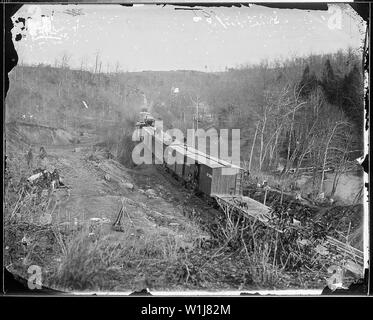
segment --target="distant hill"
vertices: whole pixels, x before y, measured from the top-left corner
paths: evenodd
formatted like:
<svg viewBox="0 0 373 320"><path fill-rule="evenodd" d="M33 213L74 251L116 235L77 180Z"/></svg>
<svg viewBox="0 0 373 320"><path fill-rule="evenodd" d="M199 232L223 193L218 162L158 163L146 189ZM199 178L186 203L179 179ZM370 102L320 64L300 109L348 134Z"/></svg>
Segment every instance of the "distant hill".
<svg viewBox="0 0 373 320"><path fill-rule="evenodd" d="M149 110L154 116L163 120L166 128L175 127L185 130L192 127L198 105L203 105L209 110L210 120L202 119L199 127L234 128L241 129L241 145L246 158L251 147L257 124L262 119L266 106L278 103L281 93L287 88L289 97L304 79L307 69L308 75L317 79L320 90L323 90L331 109L342 110L352 122L358 123L354 110L362 107L362 85L354 91L344 89L348 81L358 83L361 71L359 55L351 51L328 55L314 55L302 58L295 58L270 64L264 63L251 66L242 66L222 72L209 73L190 70L107 73L93 73L82 70L73 70L66 68L56 68L44 65L34 66L18 66L10 73L10 87L6 101L6 121L22 121L69 130L99 130L113 126L121 127L121 123L134 123L139 112L144 109ZM324 73L326 61L328 61L335 77L342 80L340 90L335 91L339 96L335 101L328 96ZM280 137L283 146L287 147L288 136L285 131ZM260 147L256 143L254 157ZM272 129L267 126L268 135ZM348 96L343 96L343 92L348 92ZM305 95L304 100L310 99ZM356 131L355 135L362 135Z"/></svg>

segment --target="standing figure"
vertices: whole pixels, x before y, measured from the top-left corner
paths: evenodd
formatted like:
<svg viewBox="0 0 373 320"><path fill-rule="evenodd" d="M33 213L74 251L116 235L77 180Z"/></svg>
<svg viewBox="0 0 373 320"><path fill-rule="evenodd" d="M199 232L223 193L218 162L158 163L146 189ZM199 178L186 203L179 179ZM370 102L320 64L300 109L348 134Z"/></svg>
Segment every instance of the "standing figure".
<svg viewBox="0 0 373 320"><path fill-rule="evenodd" d="M40 149L38 157L38 168L43 169L41 170L46 170L48 167L48 163L47 154L43 146L39 148Z"/></svg>
<svg viewBox="0 0 373 320"><path fill-rule="evenodd" d="M33 157L32 146L30 146L28 153L26 155L26 159L28 168L31 169L32 169L33 161Z"/></svg>
<svg viewBox="0 0 373 320"><path fill-rule="evenodd" d="M42 159L44 159L47 155L47 154L43 146L41 146L40 149L39 157Z"/></svg>

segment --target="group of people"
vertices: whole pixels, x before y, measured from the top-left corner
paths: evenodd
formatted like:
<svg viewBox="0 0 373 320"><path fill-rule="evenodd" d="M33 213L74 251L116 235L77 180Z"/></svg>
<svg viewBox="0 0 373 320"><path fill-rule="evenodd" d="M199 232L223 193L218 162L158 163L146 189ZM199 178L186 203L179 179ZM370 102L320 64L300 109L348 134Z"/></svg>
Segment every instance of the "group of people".
<svg viewBox="0 0 373 320"><path fill-rule="evenodd" d="M37 161L37 168L41 168L46 169L47 163L46 165L47 158L47 154L45 149L42 145L39 150L39 154L36 159ZM33 168L34 161L33 148L34 147L30 146L29 150L26 155L26 159L28 168L31 169Z"/></svg>

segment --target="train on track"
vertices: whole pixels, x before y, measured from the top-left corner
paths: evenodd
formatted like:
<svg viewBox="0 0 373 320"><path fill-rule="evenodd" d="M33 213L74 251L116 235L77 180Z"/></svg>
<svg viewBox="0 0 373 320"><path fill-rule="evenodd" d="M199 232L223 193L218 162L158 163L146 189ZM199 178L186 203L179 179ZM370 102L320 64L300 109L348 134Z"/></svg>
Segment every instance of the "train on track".
<svg viewBox="0 0 373 320"><path fill-rule="evenodd" d="M177 179L190 186L195 190L203 194L205 199L214 201L228 217L235 213L259 221L273 230L280 233L285 231L277 225L273 223L272 218L271 208L251 198L242 195L242 180L244 176L248 174L244 169L221 159L212 156L202 152L188 145L184 142L177 141L156 127L154 118L147 112L142 112L140 121L135 125L139 129L143 129L151 143L143 145L150 147L153 162L162 167ZM349 262L353 261L358 269L362 269L364 257L363 252L339 241L329 236L323 244L327 247L331 247L339 253L349 257ZM167 158L171 153L180 155L178 157L183 157L183 161L168 164ZM160 153L155 150L157 144L162 147L162 151L167 148L168 152ZM231 174L223 174L223 169L229 169ZM293 223L295 228L301 228L303 227Z"/></svg>
<svg viewBox="0 0 373 320"><path fill-rule="evenodd" d="M217 195L242 195L242 180L244 175L247 174L244 169L225 160L214 157L203 152L182 142L173 139L163 131L159 132L155 125L155 119L147 112L140 112L140 119L135 126L139 129L143 129L145 134L153 141L145 145L150 146L154 164L157 153L155 150L156 145L161 146L162 150L167 150L165 156L162 151L163 159L158 159L166 171L170 172L175 178L181 181L187 186L209 197ZM183 160L170 164L166 157L172 157Z"/></svg>

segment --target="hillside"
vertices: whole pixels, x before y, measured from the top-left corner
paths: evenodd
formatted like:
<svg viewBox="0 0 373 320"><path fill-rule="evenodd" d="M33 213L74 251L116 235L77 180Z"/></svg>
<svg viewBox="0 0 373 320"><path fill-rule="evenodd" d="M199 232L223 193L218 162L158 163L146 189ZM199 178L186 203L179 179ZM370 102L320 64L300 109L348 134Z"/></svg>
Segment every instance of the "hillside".
<svg viewBox="0 0 373 320"><path fill-rule="evenodd" d="M295 170L297 176L301 167L314 168L315 172L331 167L338 169L337 175L342 174L345 167L351 167L354 160L362 155L363 96L359 55L351 50L330 55L315 55L303 58L295 58L270 64L264 62L259 65L243 66L223 72L211 73L184 70L172 71L119 72L106 74L41 65L37 66L17 66L10 75L10 88L6 102L6 122L19 121L58 128L78 135L84 132L95 132L114 150L125 139L129 140L139 111L146 108L155 116L163 120L165 128L178 128L185 131L196 126L196 110L200 110L198 128L240 129L241 163L255 175L269 174L277 170ZM315 174L311 179L315 193L323 183L323 178ZM334 181L328 192L334 193L336 188Z"/></svg>

